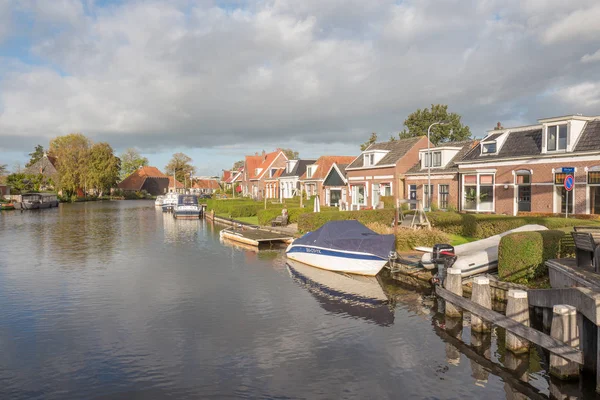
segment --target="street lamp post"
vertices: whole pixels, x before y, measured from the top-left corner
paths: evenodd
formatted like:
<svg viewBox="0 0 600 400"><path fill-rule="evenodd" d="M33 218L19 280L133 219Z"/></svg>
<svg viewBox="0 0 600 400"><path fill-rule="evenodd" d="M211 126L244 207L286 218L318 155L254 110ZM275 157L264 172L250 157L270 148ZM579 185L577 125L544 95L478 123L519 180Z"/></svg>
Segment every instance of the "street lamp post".
<svg viewBox="0 0 600 400"><path fill-rule="evenodd" d="M428 148L426 159L428 167L428 173L427 194L427 211L431 211L431 171L432 159L430 149L430 132L432 127L436 125L446 125L449 123L445 121L438 121L440 122L435 122L431 124L428 128L427 133L428 145L427 150Z"/></svg>

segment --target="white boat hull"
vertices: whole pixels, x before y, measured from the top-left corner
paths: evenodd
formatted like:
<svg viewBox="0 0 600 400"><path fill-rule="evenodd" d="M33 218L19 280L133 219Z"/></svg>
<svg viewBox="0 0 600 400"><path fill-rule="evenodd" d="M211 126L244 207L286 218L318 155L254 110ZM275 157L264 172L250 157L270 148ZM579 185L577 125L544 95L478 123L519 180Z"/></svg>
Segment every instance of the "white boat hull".
<svg viewBox="0 0 600 400"><path fill-rule="evenodd" d="M292 243L286 250L286 254L289 259L296 261L315 267L331 271L371 276L377 275L388 261L372 254L356 252L334 250L314 246L296 245Z"/></svg>

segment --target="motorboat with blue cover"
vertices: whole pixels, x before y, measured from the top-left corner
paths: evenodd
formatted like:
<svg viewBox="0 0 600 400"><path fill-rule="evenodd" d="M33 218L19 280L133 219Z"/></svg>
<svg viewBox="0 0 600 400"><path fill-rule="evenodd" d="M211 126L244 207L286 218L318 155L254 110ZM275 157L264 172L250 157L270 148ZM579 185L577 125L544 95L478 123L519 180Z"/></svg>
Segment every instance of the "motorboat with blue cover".
<svg viewBox="0 0 600 400"><path fill-rule="evenodd" d="M177 202L174 206L173 210L173 214L174 218L179 219L198 219L200 216L200 212L201 210L198 201L198 196L190 194L186 194L184 195L180 194L177 198Z"/></svg>
<svg viewBox="0 0 600 400"><path fill-rule="evenodd" d="M292 242L286 250L286 254L289 259L326 270L371 276L376 276L389 260L390 256L395 252L395 235L381 235L369 229L355 219L347 221L330 221L317 230L308 233Z"/></svg>

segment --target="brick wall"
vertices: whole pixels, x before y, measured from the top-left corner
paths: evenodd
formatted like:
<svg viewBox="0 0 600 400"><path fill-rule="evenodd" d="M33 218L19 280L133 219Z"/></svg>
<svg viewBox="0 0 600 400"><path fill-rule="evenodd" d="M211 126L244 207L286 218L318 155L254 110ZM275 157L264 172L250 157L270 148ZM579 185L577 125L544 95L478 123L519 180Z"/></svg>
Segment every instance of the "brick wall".
<svg viewBox="0 0 600 400"><path fill-rule="evenodd" d="M431 177L431 184L433 188L431 199L432 203L432 207L437 207L439 203L439 185L449 185L448 205L458 210L459 202L458 204L459 194L458 173L452 179L444 178L440 179L433 175ZM407 176L405 182L405 198L408 198L410 189L410 185L417 185L417 200L419 200L423 206L425 205L424 201L424 188L427 185L428 181L426 177L415 177Z"/></svg>

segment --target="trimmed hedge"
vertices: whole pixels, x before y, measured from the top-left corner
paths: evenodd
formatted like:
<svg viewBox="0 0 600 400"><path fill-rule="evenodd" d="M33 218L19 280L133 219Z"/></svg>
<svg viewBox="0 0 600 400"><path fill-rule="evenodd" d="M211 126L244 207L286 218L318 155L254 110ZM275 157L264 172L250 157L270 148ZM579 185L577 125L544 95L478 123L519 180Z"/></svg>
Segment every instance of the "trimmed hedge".
<svg viewBox="0 0 600 400"><path fill-rule="evenodd" d="M268 225L278 216L282 215L282 209L268 209L266 210L262 209L257 211L258 221L259 225ZM300 215L304 214L310 211L310 208L301 208L298 207L294 208L287 208L289 218L288 223L297 223ZM322 212L328 212L338 210L334 207L321 207Z"/></svg>
<svg viewBox="0 0 600 400"><path fill-rule="evenodd" d="M537 224L542 225L550 229L558 229L586 225L598 225L598 221L590 220L570 219L554 217L546 217L512 216L488 214L461 214L453 212L447 212L439 211L426 214L433 226L447 233L454 234L482 239L528 224Z"/></svg>
<svg viewBox="0 0 600 400"><path fill-rule="evenodd" d="M309 213L301 214L298 219L298 228L300 232L305 232L314 231L329 221L338 220L357 220L365 225L374 222L378 222L389 226L395 217L395 209L379 209L377 210L347 211L329 211L317 213Z"/></svg>
<svg viewBox="0 0 600 400"><path fill-rule="evenodd" d="M530 280L541 276L547 273L546 260L561 257L561 244L562 240L565 235L565 231L553 230L542 231L518 232L507 235L501 238L498 253L498 271L500 279L505 281L519 283L526 283Z"/></svg>
<svg viewBox="0 0 600 400"><path fill-rule="evenodd" d="M206 203L208 211L214 210L218 214L223 214L233 218L240 217L248 217L257 216L258 210L264 210L265 204L264 202L256 201L245 199L208 199ZM272 209L277 210L280 214L283 207L283 204L274 203L267 201L267 210Z"/></svg>

